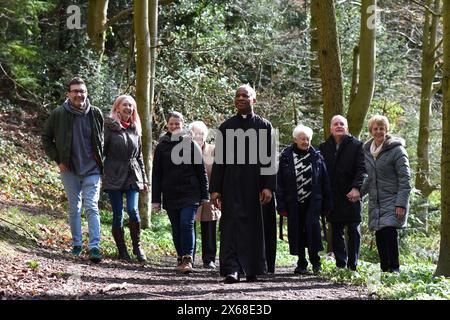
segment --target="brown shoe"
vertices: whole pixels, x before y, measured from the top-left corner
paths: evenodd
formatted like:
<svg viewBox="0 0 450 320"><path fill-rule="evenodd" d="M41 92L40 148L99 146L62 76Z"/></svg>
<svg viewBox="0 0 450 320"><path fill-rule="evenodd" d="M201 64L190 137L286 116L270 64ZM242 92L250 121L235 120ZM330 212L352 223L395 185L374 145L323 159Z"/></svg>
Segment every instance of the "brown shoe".
<svg viewBox="0 0 450 320"><path fill-rule="evenodd" d="M188 255L186 255L182 257L182 262L177 268L178 271L184 274L185 274L189 273L193 271L193 267L192 262L193 261L192 256Z"/></svg>

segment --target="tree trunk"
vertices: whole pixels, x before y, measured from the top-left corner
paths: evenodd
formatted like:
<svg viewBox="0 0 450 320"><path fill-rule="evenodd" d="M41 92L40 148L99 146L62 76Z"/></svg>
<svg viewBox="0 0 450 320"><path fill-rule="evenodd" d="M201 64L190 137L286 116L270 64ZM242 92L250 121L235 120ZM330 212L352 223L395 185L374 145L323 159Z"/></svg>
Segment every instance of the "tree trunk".
<svg viewBox="0 0 450 320"><path fill-rule="evenodd" d="M89 0L88 6L87 19L87 33L89 37L92 47L101 57L104 51L105 45L105 26L107 22L107 16L108 4L109 0Z"/></svg>
<svg viewBox="0 0 450 320"><path fill-rule="evenodd" d="M150 70L149 93L149 108L147 109L146 116L143 122L145 125L145 130L143 126L143 147L144 161L147 175L151 178L151 167L153 154L152 149L152 113L154 109L153 102L154 104L155 78L157 50L158 14L158 0L149 0L149 9L148 13L149 21L150 47ZM149 192L142 197L143 206L147 207L148 224L149 228L151 224L151 185Z"/></svg>
<svg viewBox="0 0 450 320"><path fill-rule="evenodd" d="M436 43L438 18L425 10L425 21L423 30L422 45L422 74L421 95L419 131L417 147L417 155L418 159L417 170L415 185L417 189L421 191L423 197L421 207L421 219L424 223L425 231L428 232L428 197L433 190L429 178L429 145L430 127L431 107L433 98L432 89L435 72L436 58ZM434 12L440 12L440 0L434 0ZM427 6L431 7L433 0L427 0Z"/></svg>
<svg viewBox="0 0 450 320"><path fill-rule="evenodd" d="M350 97L351 103L350 103L347 115L350 133L357 137L360 135L373 95L375 82L375 62L376 40L376 27L377 23L376 18L376 0L362 0L361 9L361 15L360 36L358 48L359 55L355 54L353 55L364 63L356 63L353 65L359 65L358 79L353 79L353 83L358 87L351 90L353 96Z"/></svg>
<svg viewBox="0 0 450 320"><path fill-rule="evenodd" d="M136 99L137 107L142 123L142 136L144 163L146 167L146 172L149 173L149 151L151 151L151 131L150 100L149 94L150 92L150 44L149 21L148 13L149 11L149 4L148 0L142 0L138 1L134 1L134 24L136 43ZM142 228L149 228L149 219L150 205L149 194L141 193L139 200L139 210L141 218L141 222ZM150 174L147 178L151 179Z"/></svg>
<svg viewBox="0 0 450 320"><path fill-rule="evenodd" d="M309 87L309 91L307 91L307 103L311 108L310 115L316 118L320 118L322 111L322 94L320 90L321 88L321 78L318 53L318 44L317 25L312 12L312 8L311 6L310 33L311 40L310 43L310 50L312 57L310 60L310 74L311 84Z"/></svg>
<svg viewBox="0 0 450 320"><path fill-rule="evenodd" d="M317 24L314 17L317 15L312 11L318 6L311 6L310 34L311 38L310 47L310 51L314 58L310 60L310 77L312 85L311 90L308 95L308 101L314 114L320 115L320 109L322 101L321 94L319 90L315 90L315 86L316 87L320 88L320 69L318 51L319 43L318 38ZM324 227L326 228L326 241L327 243L326 252L329 253L333 252L332 245L332 239L331 226L328 222ZM328 137L330 125L323 125L324 131L325 139ZM296 118L296 126L297 124L297 116Z"/></svg>
<svg viewBox="0 0 450 320"><path fill-rule="evenodd" d="M442 131L441 180L441 228L440 251L436 271L436 275L450 277L450 151L450 64L450 1L446 0L443 3L442 18L443 16L443 71L442 80L443 102L442 112L443 116Z"/></svg>
<svg viewBox="0 0 450 320"><path fill-rule="evenodd" d="M324 104L323 119L324 137L327 138L330 133L330 123L331 119L334 115L343 113L343 82L337 29L336 22L335 5L333 0L312 0L311 5L311 9L312 17L315 21L317 26L317 31L318 57L322 84L323 106Z"/></svg>

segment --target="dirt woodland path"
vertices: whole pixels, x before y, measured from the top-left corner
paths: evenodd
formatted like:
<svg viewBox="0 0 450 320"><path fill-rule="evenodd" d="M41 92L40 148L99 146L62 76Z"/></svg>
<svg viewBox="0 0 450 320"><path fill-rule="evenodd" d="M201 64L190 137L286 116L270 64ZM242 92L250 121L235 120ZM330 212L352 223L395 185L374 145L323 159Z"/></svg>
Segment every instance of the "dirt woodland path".
<svg viewBox="0 0 450 320"><path fill-rule="evenodd" d="M100 264L92 264L84 254L81 258L72 257L69 253L63 253L45 248L32 250L24 249L16 250L15 256L0 256L0 299L5 300L15 299L40 300L130 300L260 300L368 300L367 291L364 287L335 284L314 275L294 275L291 268L278 268L275 274L261 276L258 282L248 283L244 281L234 284L224 284L217 270L209 270L197 267L194 272L188 275L177 274L174 269L175 258L167 257L161 261L150 261L145 264L121 262L120 260L104 258ZM38 262L38 267L32 268L32 263Z"/></svg>

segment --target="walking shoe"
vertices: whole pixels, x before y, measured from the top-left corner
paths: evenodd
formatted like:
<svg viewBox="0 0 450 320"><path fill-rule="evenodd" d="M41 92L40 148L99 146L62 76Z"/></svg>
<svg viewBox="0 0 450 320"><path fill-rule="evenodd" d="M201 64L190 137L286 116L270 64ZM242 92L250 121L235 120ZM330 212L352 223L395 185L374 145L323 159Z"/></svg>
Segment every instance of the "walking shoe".
<svg viewBox="0 0 450 320"><path fill-rule="evenodd" d="M208 261L210 262L205 262L203 263L203 267L206 269L216 269L216 266L214 262L212 261Z"/></svg>
<svg viewBox="0 0 450 320"><path fill-rule="evenodd" d="M305 275L309 273L307 269L305 268L296 267L294 271L294 275L295 274Z"/></svg>
<svg viewBox="0 0 450 320"><path fill-rule="evenodd" d="M93 248L89 250L89 260L94 263L99 263L101 261L102 257L99 249L97 248Z"/></svg>
<svg viewBox="0 0 450 320"><path fill-rule="evenodd" d="M316 265L318 266L313 266L313 274L315 275L319 274L321 270L322 270L321 265Z"/></svg>
<svg viewBox="0 0 450 320"><path fill-rule="evenodd" d="M247 275L246 278L246 282L257 282L258 280L257 276L255 275Z"/></svg>
<svg viewBox="0 0 450 320"><path fill-rule="evenodd" d="M179 271L180 272L184 274L187 274L193 271L192 261L192 256L188 255L184 256L183 255L182 262L177 268Z"/></svg>
<svg viewBox="0 0 450 320"><path fill-rule="evenodd" d="M73 246L71 253L73 255L79 257L81 253L82 249L82 246Z"/></svg>
<svg viewBox="0 0 450 320"><path fill-rule="evenodd" d="M229 284L238 283L240 281L239 276L237 272L233 272L233 273L227 275L224 280L224 283Z"/></svg>

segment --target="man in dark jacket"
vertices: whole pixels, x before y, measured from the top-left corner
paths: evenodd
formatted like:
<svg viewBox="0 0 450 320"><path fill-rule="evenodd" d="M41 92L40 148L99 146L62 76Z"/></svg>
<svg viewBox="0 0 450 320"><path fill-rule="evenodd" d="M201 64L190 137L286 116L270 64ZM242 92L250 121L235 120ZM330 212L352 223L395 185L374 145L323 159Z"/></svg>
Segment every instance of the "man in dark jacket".
<svg viewBox="0 0 450 320"><path fill-rule="evenodd" d="M68 99L60 106L54 109L45 124L42 139L44 149L49 158L57 163L69 204L69 220L73 241L72 253L77 256L81 255L82 245L81 212L84 207L88 222L89 234L89 257L92 262L97 263L101 261L101 256L99 248L100 236L100 222L98 206L101 176L103 169L103 116L101 110L89 104L87 89L83 79L76 77L71 80L68 85Z"/></svg>
<svg viewBox="0 0 450 320"><path fill-rule="evenodd" d="M360 246L360 227L362 207L362 202L360 196L360 190L366 174L365 167L364 154L362 148L363 143L348 133L348 126L347 121L342 115L335 115L331 121L331 135L319 148L325 160L332 188L333 198L333 208L326 219L332 224L332 246L336 261L336 266L343 269L346 265L350 270L356 270ZM344 232L345 227L347 230L348 241L346 246Z"/></svg>
<svg viewBox="0 0 450 320"><path fill-rule="evenodd" d="M213 165L210 187L211 199L215 205L222 209L222 216L220 222L220 274L225 277L225 283L231 283L238 282L240 274L245 274L247 281L257 281L256 276L267 272L267 267L264 232L264 222L262 206L268 204L272 198L272 192L275 188L276 172L272 165L274 161L266 158L274 159L271 139L272 129L270 122L253 112L253 106L256 102L256 94L253 88L247 85L243 85L237 89L234 100L237 114L221 124L216 141L215 161Z"/></svg>

